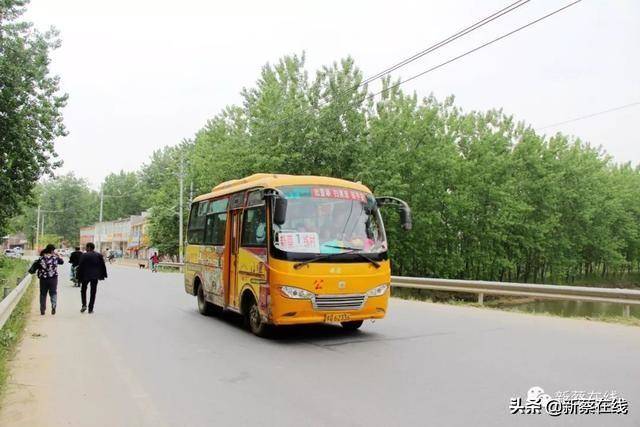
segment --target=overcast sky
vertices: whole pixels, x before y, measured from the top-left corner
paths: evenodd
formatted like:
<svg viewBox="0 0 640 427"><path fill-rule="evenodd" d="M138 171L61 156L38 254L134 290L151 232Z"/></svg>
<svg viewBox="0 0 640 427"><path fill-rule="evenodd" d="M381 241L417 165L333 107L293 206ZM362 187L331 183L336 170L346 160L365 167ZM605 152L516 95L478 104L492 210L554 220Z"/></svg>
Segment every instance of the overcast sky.
<svg viewBox="0 0 640 427"><path fill-rule="evenodd" d="M225 106L240 102L239 90L254 84L264 63L274 62L283 55L306 52L309 71L351 54L367 77L450 35L514 1L507 0L409 1L281 1L239 0L220 2L205 0L112 0L107 2L84 0L32 0L27 16L41 29L53 24L61 33L62 47L53 54L52 70L61 77L63 90L71 96L63 115L70 134L55 145L65 165L58 173L73 172L87 179L95 188L107 173L139 168L154 150L190 137ZM499 108L538 127L640 101L640 2L633 0L585 0L571 8L476 53L403 86L423 96L433 93L440 99L453 94L465 111ZM635 125L640 121L640 105L549 129L576 135L596 145L601 145L618 161L640 163L640 139ZM450 45L394 73L394 77L408 77L567 4L571 1L533 0L516 11Z"/></svg>

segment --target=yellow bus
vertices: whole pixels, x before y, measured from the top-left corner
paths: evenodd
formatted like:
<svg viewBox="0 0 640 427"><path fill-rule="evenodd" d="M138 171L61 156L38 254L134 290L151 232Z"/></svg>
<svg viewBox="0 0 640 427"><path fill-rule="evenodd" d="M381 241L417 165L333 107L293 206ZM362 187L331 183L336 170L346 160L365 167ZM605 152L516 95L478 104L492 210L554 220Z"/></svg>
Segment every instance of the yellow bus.
<svg viewBox="0 0 640 427"><path fill-rule="evenodd" d="M341 323L344 328L358 329L366 319L381 319L386 314L390 288L390 269L386 236L379 208L384 205L393 205L399 210L402 227L408 231L411 227L410 209L406 203L394 197L374 197L370 190L362 184L330 177L256 174L246 178L220 183L211 192L195 198L191 206L187 234L184 275L186 292L197 297L198 310L205 315L221 310L230 310L241 314L250 330L258 336L266 335L271 326L324 322Z"/></svg>

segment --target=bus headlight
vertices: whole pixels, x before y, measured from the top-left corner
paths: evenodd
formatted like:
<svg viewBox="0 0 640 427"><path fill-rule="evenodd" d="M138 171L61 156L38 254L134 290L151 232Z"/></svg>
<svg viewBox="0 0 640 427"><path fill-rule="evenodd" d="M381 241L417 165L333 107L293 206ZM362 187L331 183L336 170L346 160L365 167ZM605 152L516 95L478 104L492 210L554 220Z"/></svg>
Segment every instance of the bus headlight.
<svg viewBox="0 0 640 427"><path fill-rule="evenodd" d="M281 286L280 289L283 295L289 298L296 299L311 299L315 296L313 293L303 289L295 287L289 286Z"/></svg>
<svg viewBox="0 0 640 427"><path fill-rule="evenodd" d="M366 294L369 297L373 297L380 296L384 295L388 288L388 284L382 284L368 291Z"/></svg>

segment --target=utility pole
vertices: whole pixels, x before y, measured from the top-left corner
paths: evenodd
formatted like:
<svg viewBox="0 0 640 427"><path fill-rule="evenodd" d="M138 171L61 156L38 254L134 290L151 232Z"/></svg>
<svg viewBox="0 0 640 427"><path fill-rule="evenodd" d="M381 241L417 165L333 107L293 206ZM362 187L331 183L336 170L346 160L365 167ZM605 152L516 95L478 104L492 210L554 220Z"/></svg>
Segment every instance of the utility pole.
<svg viewBox="0 0 640 427"><path fill-rule="evenodd" d="M36 247L38 247L38 242L44 239L45 231L45 213L62 213L66 211L62 210L47 210L41 209L40 204L38 207L38 215L37 213L38 219L36 230Z"/></svg>
<svg viewBox="0 0 640 427"><path fill-rule="evenodd" d="M37 253L39 247L39 243L40 223L40 211L41 207L39 203L37 210L37 221L36 228L35 245L34 249Z"/></svg>
<svg viewBox="0 0 640 427"><path fill-rule="evenodd" d="M179 185L179 248L179 253L178 262L183 262L183 245L184 241L183 236L183 202L184 180L184 159L181 154L180 162Z"/></svg>
<svg viewBox="0 0 640 427"><path fill-rule="evenodd" d="M100 203L99 218L99 222L102 222L103 216L103 206L104 196L103 189L103 185L101 185L100 192Z"/></svg>
<svg viewBox="0 0 640 427"><path fill-rule="evenodd" d="M101 234L102 230L103 210L103 203L104 199L103 184L101 184L100 191L100 202L99 217L99 221L96 227L95 234L96 232L96 242L97 252L101 253Z"/></svg>

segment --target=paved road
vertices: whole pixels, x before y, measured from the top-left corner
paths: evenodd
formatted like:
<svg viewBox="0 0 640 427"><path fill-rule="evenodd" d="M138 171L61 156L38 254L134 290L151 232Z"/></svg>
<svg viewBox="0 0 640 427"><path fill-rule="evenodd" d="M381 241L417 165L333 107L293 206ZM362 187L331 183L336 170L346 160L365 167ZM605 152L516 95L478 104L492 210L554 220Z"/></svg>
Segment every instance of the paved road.
<svg viewBox="0 0 640 427"><path fill-rule="evenodd" d="M65 284L61 287L59 314L40 317L35 305L26 336L13 366L14 374L0 414L1 426L120 426L307 425L346 426L437 425L640 425L640 328L584 321L397 300L392 301L389 317L352 334L332 326L293 328L281 331L274 340L260 339L243 330L235 317L209 318L197 314L195 299L183 293L180 274L156 274L128 267L112 267L109 281L100 284L95 314L79 314L79 291ZM552 418L545 415L508 415L509 398L523 395L535 384L552 394L559 390L616 390L631 402L629 416L583 416Z"/></svg>

